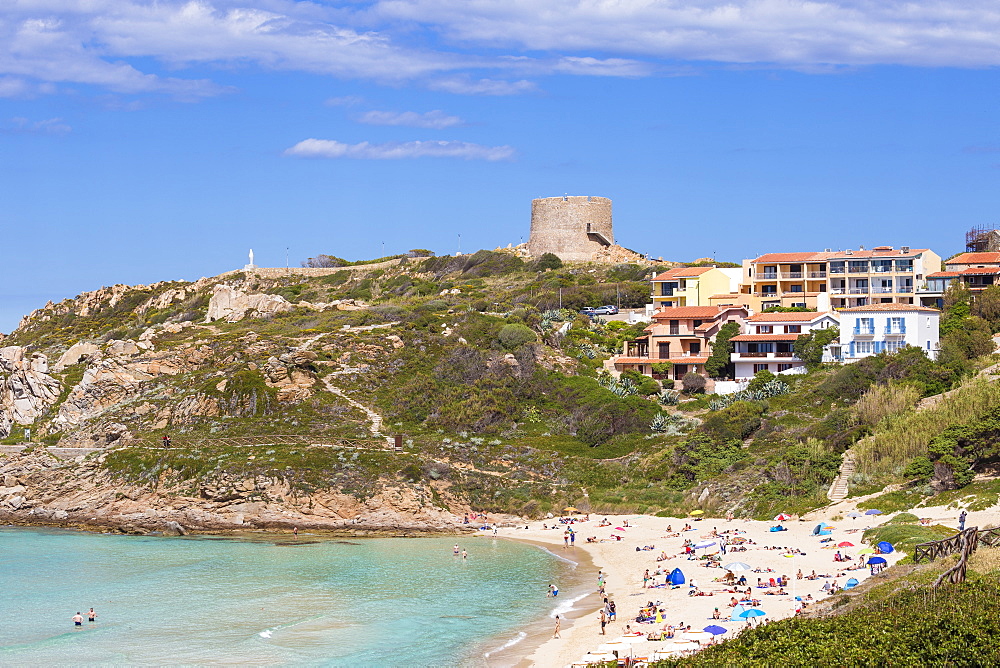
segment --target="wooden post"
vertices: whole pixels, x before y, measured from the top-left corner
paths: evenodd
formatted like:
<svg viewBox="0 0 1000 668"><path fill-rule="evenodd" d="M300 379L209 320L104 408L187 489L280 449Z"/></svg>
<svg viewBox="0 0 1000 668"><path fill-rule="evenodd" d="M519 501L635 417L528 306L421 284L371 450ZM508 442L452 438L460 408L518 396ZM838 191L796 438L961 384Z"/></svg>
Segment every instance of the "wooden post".
<svg viewBox="0 0 1000 668"><path fill-rule="evenodd" d="M397 452L403 452L403 436L398 434L394 436L394 450Z"/></svg>

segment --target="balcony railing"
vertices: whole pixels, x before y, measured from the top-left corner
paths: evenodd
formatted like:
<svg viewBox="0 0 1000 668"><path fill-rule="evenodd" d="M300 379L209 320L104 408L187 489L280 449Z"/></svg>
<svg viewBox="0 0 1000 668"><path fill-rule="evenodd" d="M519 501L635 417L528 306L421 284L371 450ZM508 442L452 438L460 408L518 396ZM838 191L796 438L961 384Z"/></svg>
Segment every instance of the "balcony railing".
<svg viewBox="0 0 1000 668"><path fill-rule="evenodd" d="M827 277L827 273L824 271L819 271L817 272L809 272L809 278L814 278L818 279L825 278Z"/></svg>
<svg viewBox="0 0 1000 668"><path fill-rule="evenodd" d="M799 271L800 272L788 272L784 274L784 277L790 279L799 279L803 277L803 272Z"/></svg>
<svg viewBox="0 0 1000 668"><path fill-rule="evenodd" d="M794 356L794 352L790 351L779 351L775 353L774 353L776 357L792 357Z"/></svg>
<svg viewBox="0 0 1000 668"><path fill-rule="evenodd" d="M833 267L829 268L829 273L834 274L841 274L845 273L845 268L843 267Z"/></svg>
<svg viewBox="0 0 1000 668"><path fill-rule="evenodd" d="M778 280L778 273L773 273L767 272L769 273L757 273L754 277L758 280Z"/></svg>
<svg viewBox="0 0 1000 668"><path fill-rule="evenodd" d="M739 352L740 357L753 358L761 358L766 357L772 353L766 352Z"/></svg>
<svg viewBox="0 0 1000 668"><path fill-rule="evenodd" d="M852 294L869 294L869 288L865 287L853 287L855 288L850 288L849 293Z"/></svg>
<svg viewBox="0 0 1000 668"><path fill-rule="evenodd" d="M834 287L836 288L831 288L830 292L833 294L846 294L846 288L840 287Z"/></svg>
<svg viewBox="0 0 1000 668"><path fill-rule="evenodd" d="M856 326L852 329L855 336L874 336L875 333L873 328Z"/></svg>
<svg viewBox="0 0 1000 668"><path fill-rule="evenodd" d="M868 267L848 267L848 273L869 273Z"/></svg>
<svg viewBox="0 0 1000 668"><path fill-rule="evenodd" d="M891 266L887 267L883 266L876 266L872 268L872 272L877 273L889 273L893 271Z"/></svg>
<svg viewBox="0 0 1000 668"><path fill-rule="evenodd" d="M885 335L888 336L901 335L905 335L906 331L905 324L903 326L899 326L895 327L891 326L887 326L885 329Z"/></svg>
<svg viewBox="0 0 1000 668"><path fill-rule="evenodd" d="M753 292L753 296L760 297L778 298L778 292Z"/></svg>
<svg viewBox="0 0 1000 668"><path fill-rule="evenodd" d="M914 270L912 265L910 266L897 266L895 269L896 272L903 272L912 273Z"/></svg>
<svg viewBox="0 0 1000 668"><path fill-rule="evenodd" d="M679 328L671 327L669 330L668 335L673 336L679 336L680 332Z"/></svg>
<svg viewBox="0 0 1000 668"><path fill-rule="evenodd" d="M890 286L880 286L872 288L872 293L882 293L882 294L895 292L894 288Z"/></svg>
<svg viewBox="0 0 1000 668"><path fill-rule="evenodd" d="M914 291L914 290L913 286L898 286L896 290L899 293L910 293Z"/></svg>

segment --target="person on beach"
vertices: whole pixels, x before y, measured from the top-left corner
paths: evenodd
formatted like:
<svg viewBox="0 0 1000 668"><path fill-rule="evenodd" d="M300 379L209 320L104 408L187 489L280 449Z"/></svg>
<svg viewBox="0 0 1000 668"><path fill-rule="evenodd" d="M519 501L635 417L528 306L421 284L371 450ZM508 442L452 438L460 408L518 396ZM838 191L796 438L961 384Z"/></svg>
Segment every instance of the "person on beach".
<svg viewBox="0 0 1000 668"><path fill-rule="evenodd" d="M463 549L461 553L463 560L466 559L467 559L468 555L467 551Z"/></svg>
<svg viewBox="0 0 1000 668"><path fill-rule="evenodd" d="M78 627L82 626L83 617L79 611L72 618L74 625Z"/></svg>
<svg viewBox="0 0 1000 668"><path fill-rule="evenodd" d="M561 638L560 631L561 623L560 616L556 614L555 619L555 626L554 630L553 639Z"/></svg>
<svg viewBox="0 0 1000 668"><path fill-rule="evenodd" d="M616 606L614 601L610 601L608 605L608 610L609 614L608 616L610 621L616 621Z"/></svg>
<svg viewBox="0 0 1000 668"><path fill-rule="evenodd" d="M960 514L958 519L959 523L959 531L964 531L967 513L964 509Z"/></svg>
<svg viewBox="0 0 1000 668"><path fill-rule="evenodd" d="M606 635L605 629L607 622L607 617L604 607L600 611L600 617L599 615L601 629L600 634L602 635Z"/></svg>
<svg viewBox="0 0 1000 668"><path fill-rule="evenodd" d="M459 545L455 544L453 548L453 555L457 555L460 554L460 549Z"/></svg>
<svg viewBox="0 0 1000 668"><path fill-rule="evenodd" d="M296 539L298 535L298 531L296 526L295 528L293 525L293 535Z"/></svg>
<svg viewBox="0 0 1000 668"><path fill-rule="evenodd" d="M93 606L87 614L88 620L90 622L96 622L96 618L97 614L94 610Z"/></svg>

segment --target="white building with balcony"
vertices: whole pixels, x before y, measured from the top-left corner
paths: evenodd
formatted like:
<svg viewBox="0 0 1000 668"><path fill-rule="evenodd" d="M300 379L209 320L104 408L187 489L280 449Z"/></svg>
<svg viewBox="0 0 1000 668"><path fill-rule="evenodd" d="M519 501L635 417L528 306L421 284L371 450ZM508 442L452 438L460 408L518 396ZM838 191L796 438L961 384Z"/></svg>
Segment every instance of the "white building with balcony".
<svg viewBox="0 0 1000 668"><path fill-rule="evenodd" d="M730 355L735 367L735 381L747 381L760 371L766 370L776 374L805 373L805 362L794 356L793 345L798 337L814 330L839 326L838 314L831 312L776 312L755 314L746 320L743 333L730 339L734 343L735 351Z"/></svg>
<svg viewBox="0 0 1000 668"><path fill-rule="evenodd" d="M925 306L895 303L878 303L840 309L841 328L840 341L845 362L851 362L886 351L892 352L907 346L919 347L930 359L936 359L939 349L939 327L940 311Z"/></svg>

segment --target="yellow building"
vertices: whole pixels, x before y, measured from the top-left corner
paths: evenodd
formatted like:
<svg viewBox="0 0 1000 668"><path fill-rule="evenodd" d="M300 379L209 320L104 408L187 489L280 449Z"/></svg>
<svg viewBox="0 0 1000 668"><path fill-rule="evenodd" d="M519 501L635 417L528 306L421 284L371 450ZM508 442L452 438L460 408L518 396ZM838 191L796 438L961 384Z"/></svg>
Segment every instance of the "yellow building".
<svg viewBox="0 0 1000 668"><path fill-rule="evenodd" d="M722 269L715 267L678 267L659 274L652 279L652 300L654 311L664 308L672 308L698 306L709 306L709 296L721 293L738 292L741 274L741 269Z"/></svg>

